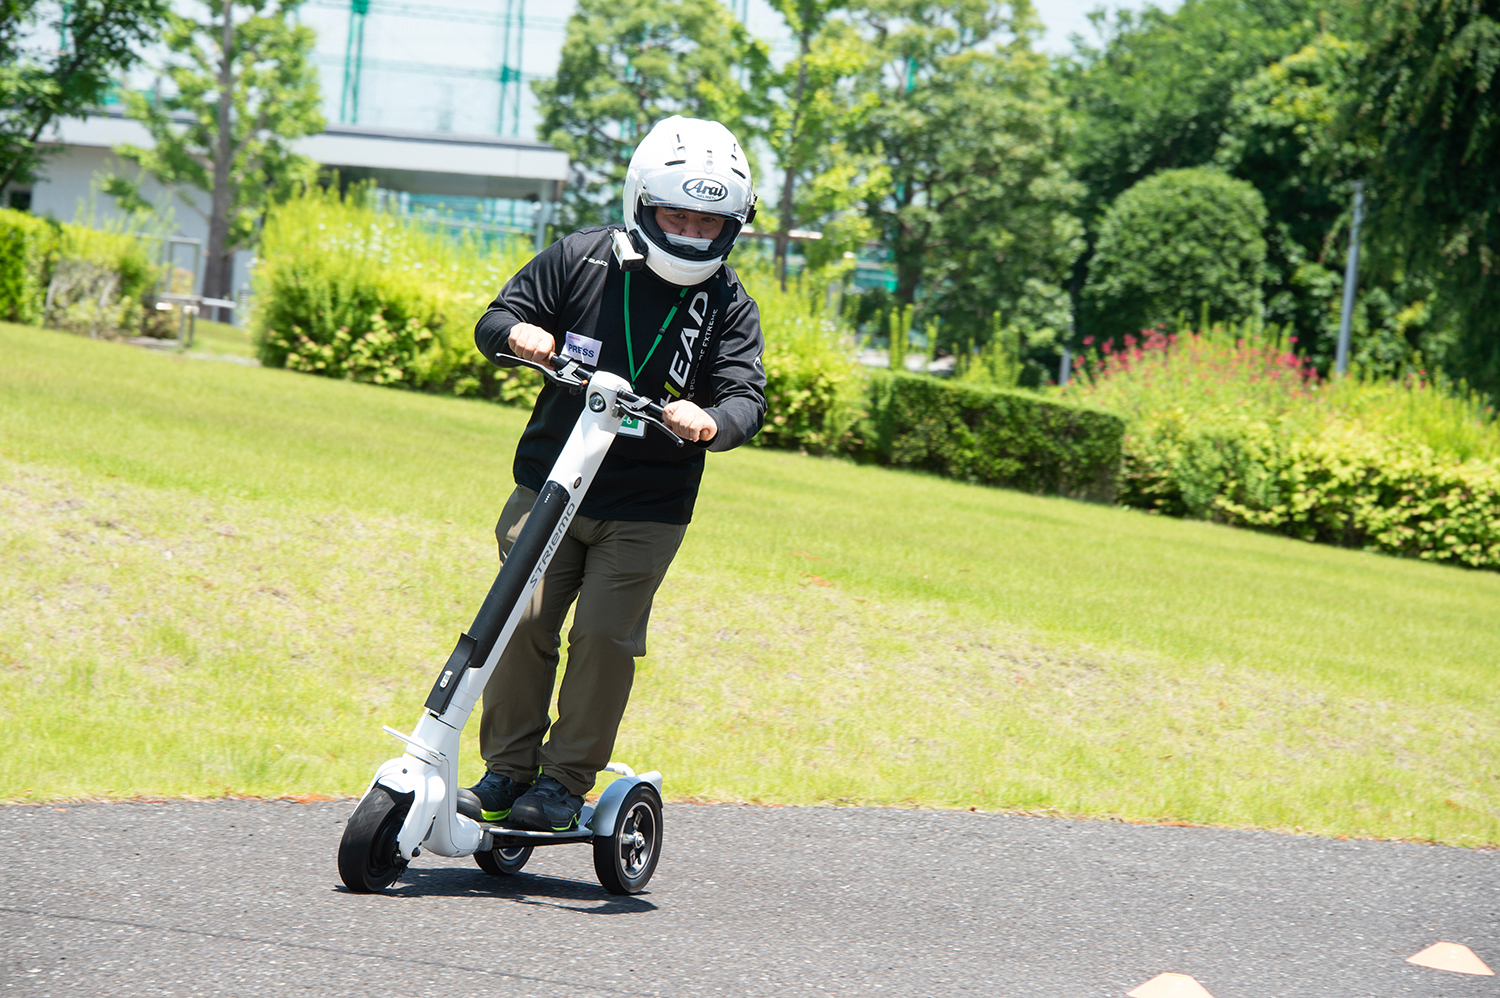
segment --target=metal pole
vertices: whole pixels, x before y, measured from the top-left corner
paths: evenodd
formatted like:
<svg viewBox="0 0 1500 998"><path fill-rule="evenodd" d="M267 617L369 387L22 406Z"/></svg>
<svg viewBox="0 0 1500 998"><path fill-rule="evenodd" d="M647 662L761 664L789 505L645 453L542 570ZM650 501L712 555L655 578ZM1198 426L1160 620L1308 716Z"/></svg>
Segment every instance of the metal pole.
<svg viewBox="0 0 1500 998"><path fill-rule="evenodd" d="M519 0L517 15L518 16L515 52L515 60L513 77L514 87L514 114L513 125L511 134L518 136L523 92L522 80L523 74L525 0Z"/></svg>
<svg viewBox="0 0 1500 998"><path fill-rule="evenodd" d="M1355 181L1353 185L1353 199L1352 218L1343 294L1340 324L1335 366L1337 376L1343 376L1347 370L1350 341L1350 331L1358 274L1359 236L1363 207L1363 181Z"/></svg>
<svg viewBox="0 0 1500 998"><path fill-rule="evenodd" d="M1061 352L1059 364L1058 383L1059 387L1063 387L1068 384L1071 376L1071 367L1072 357L1071 352L1067 346L1063 346Z"/></svg>
<svg viewBox="0 0 1500 998"><path fill-rule="evenodd" d="M340 118L341 123L357 124L360 82L362 71L363 32L370 0L351 0L349 30L346 42L346 53L341 97Z"/></svg>
<svg viewBox="0 0 1500 998"><path fill-rule="evenodd" d="M508 116L510 121L511 134L519 134L522 75L521 67L524 48L524 0L506 0L499 75L500 91L497 121L497 134L506 134Z"/></svg>

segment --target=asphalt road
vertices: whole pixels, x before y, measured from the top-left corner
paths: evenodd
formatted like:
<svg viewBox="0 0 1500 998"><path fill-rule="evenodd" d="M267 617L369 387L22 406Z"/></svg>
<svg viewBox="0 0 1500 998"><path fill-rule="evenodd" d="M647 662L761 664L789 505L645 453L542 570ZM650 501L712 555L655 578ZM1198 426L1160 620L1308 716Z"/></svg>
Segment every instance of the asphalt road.
<svg viewBox="0 0 1500 998"><path fill-rule="evenodd" d="M1462 943L1500 970L1500 853L1392 843L1343 842L1269 834L931 811L667 805L663 859L646 896L610 897L595 882L588 846L539 849L522 876L490 879L469 861L423 856L391 893L363 897L342 890L334 864L336 846L353 803L170 802L0 807L0 836L12 857L0 874L0 995L477 995L536 996L859 995L1117 998L1164 971L1192 975L1216 998L1433 998L1500 997L1500 978L1461 975L1409 965L1403 959L1438 941Z"/></svg>

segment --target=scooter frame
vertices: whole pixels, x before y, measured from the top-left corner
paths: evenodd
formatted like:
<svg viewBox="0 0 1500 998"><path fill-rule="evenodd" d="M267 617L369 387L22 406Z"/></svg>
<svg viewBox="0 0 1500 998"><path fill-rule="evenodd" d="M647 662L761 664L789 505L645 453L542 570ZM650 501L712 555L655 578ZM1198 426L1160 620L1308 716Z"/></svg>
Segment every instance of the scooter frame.
<svg viewBox="0 0 1500 998"><path fill-rule="evenodd" d="M584 842L616 833L620 809L635 787L648 785L659 818L660 772L635 773L627 766L612 761L606 769L617 774L592 808L585 806L577 829L561 833L535 832L501 827L458 813L458 764L461 733L625 418L637 418L667 433L681 447L683 441L666 427L661 407L632 391L628 382L611 372L586 370L573 359L554 356L549 367L522 361L573 393L587 392L587 401L470 629L463 633L435 682L413 731L407 735L388 725L382 729L407 745L404 754L381 764L361 799L361 808L380 787L398 801L410 801L395 840L394 870L397 874L426 847L440 856L461 857L498 848ZM340 850L340 872L347 886L358 892L380 889L346 868L346 855L354 828L353 818ZM381 836L373 835L366 848L383 848ZM644 887L644 878L621 893Z"/></svg>

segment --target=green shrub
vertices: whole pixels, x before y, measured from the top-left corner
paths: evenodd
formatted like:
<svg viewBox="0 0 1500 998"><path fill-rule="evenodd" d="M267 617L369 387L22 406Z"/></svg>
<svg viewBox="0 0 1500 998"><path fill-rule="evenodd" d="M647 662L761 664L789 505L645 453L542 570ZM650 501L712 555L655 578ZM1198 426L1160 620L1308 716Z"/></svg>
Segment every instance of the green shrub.
<svg viewBox="0 0 1500 998"><path fill-rule="evenodd" d="M854 445L856 455L882 464L926 470L947 476L1038 493L1045 493L1114 502L1124 421L1111 413L1018 390L1002 390L948 383L930 377L881 371L870 377L867 410Z"/></svg>
<svg viewBox="0 0 1500 998"><path fill-rule="evenodd" d="M155 285L158 275L147 241L135 233L118 229L97 229L70 223L61 225L56 236L56 257L47 276L43 323L51 327L95 336L137 335L144 317L144 297Z"/></svg>
<svg viewBox="0 0 1500 998"><path fill-rule="evenodd" d="M272 210L265 225L255 277L256 305L251 322L262 364L376 384L529 403L539 382L533 371L494 368L473 346L473 326L500 287L530 254L528 247L493 254L478 240L456 239L432 227L373 209L360 189L343 198L336 191L312 189Z"/></svg>
<svg viewBox="0 0 1500 998"><path fill-rule="evenodd" d="M826 286L815 280L795 281L783 292L773 270L766 262L753 260L736 269L759 310L765 346L763 364L767 379L768 410L764 427L754 440L758 445L817 453L833 453L843 450L858 416L864 377L838 324L826 311Z"/></svg>
<svg viewBox="0 0 1500 998"><path fill-rule="evenodd" d="M37 325L41 321L52 255L55 251L56 230L45 221L29 214L11 209L0 209L0 319Z"/></svg>
<svg viewBox="0 0 1500 998"><path fill-rule="evenodd" d="M1198 518L1270 531L1305 540L1490 569L1500 568L1500 430L1491 411L1467 390L1417 376L1395 381L1349 377L1325 384L1305 362L1268 344L1218 331L1206 335L1150 333L1143 342L1128 337L1125 351L1108 350L1082 366L1086 377L1061 395L1110 407L1128 418L1119 502L1166 515Z"/></svg>
<svg viewBox="0 0 1500 998"><path fill-rule="evenodd" d="M1480 461L1459 463L1439 457L1429 448L1396 439L1378 437L1351 425L1330 426L1317 436L1296 436L1273 424L1243 418L1240 422L1195 427L1184 436L1138 440L1127 460L1122 501L1163 511L1275 532L1303 540L1488 569L1500 569L1500 466Z"/></svg>
<svg viewBox="0 0 1500 998"><path fill-rule="evenodd" d="M1212 318L1248 319L1261 317L1263 270L1267 247L1263 234L1267 216L1263 198L1252 185L1211 168L1164 171L1148 177L1122 193L1104 215L1084 294L1088 331L1102 337L1116 337L1159 325L1175 323L1181 310L1195 315L1205 304Z"/></svg>
<svg viewBox="0 0 1500 998"><path fill-rule="evenodd" d="M141 326L144 296L153 286L157 276L147 238L124 229L98 229L75 223L58 223L9 209L0 209L0 318L96 335L133 335Z"/></svg>

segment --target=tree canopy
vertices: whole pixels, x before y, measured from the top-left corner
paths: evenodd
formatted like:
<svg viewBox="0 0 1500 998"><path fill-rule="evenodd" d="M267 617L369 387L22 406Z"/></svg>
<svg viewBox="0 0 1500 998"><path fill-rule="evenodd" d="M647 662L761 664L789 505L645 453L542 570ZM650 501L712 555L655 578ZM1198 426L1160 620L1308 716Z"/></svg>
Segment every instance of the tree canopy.
<svg viewBox="0 0 1500 998"><path fill-rule="evenodd" d="M1174 326L1184 311L1196 318L1201 308L1208 311L1210 320L1260 319L1263 311L1262 283L1264 278L1266 207L1261 194L1250 184L1208 167L1158 172L1131 187L1117 198L1103 217L1085 295L1090 315L1089 330L1107 337L1120 336L1160 325Z"/></svg>
<svg viewBox="0 0 1500 998"><path fill-rule="evenodd" d="M599 224L618 220L620 191L633 148L657 121L674 114L718 120L730 128L747 148L764 110L761 98L768 61L764 45L752 39L721 3L684 0L582 0L569 22L556 78L533 84L544 115L538 136L570 154L581 173L568 191L565 209L569 225Z"/></svg>
<svg viewBox="0 0 1500 998"><path fill-rule="evenodd" d="M168 11L168 0L73 0L55 7L55 15L45 25L45 32L59 41L56 49L36 43L35 34L45 9L40 0L0 0L0 109L0 191L14 182L31 182L48 152L40 141L46 129L61 118L81 116L102 102L117 78L139 60L141 47L153 40Z"/></svg>
<svg viewBox="0 0 1500 998"><path fill-rule="evenodd" d="M270 201L315 178L316 165L291 150L289 140L320 131L324 126L316 71L308 58L314 41L313 30L290 19L301 0L216 0L209 4L205 21L171 13L163 42L170 54L164 72L170 88L159 97L134 92L126 96L127 113L144 124L154 140L151 147L122 146L116 151L174 191L210 225L204 276L204 294L223 297L231 290L233 252L248 245ZM138 196L132 183L116 176L106 190L127 202ZM192 192L207 194L207 205Z"/></svg>

